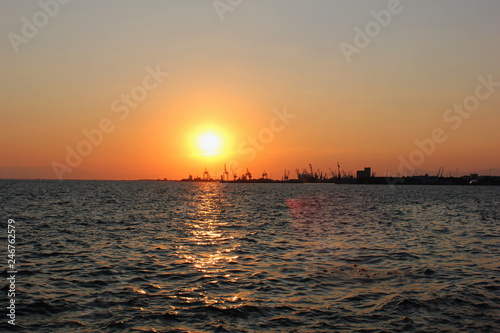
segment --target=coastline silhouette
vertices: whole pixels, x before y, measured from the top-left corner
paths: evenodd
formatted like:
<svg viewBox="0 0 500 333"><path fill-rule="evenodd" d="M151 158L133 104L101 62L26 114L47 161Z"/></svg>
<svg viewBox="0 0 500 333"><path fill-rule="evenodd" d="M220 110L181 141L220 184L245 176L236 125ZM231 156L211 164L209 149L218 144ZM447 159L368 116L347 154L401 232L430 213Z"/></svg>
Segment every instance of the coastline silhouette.
<svg viewBox="0 0 500 333"><path fill-rule="evenodd" d="M469 175L459 176L452 176L450 172L448 176L444 176L444 168L440 168L436 175L430 175L427 173L423 175L389 176L377 176L372 172L370 167L366 167L362 170L357 171L355 178L352 172L341 171L339 163L337 172L332 171L329 167L330 174L319 170L314 171L312 164L309 164L309 170L305 169L302 170L296 169L296 178L290 178L290 170L285 169L281 179L271 179L265 170L259 178L254 178L248 167L245 172L238 176L237 173L231 171L232 179L230 178L226 166L224 166L224 172L220 177L212 178L207 168L204 168L203 177L189 175L189 177L179 180L182 182L209 182L232 183L323 183L346 184L401 185L481 185L500 186L500 177L496 176L481 175L474 173Z"/></svg>

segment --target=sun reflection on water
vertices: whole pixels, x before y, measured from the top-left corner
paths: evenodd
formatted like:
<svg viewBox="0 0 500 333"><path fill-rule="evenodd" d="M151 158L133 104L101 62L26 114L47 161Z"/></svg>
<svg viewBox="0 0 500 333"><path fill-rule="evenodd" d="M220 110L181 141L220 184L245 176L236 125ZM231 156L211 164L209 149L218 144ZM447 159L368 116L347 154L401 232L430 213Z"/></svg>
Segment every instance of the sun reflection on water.
<svg viewBox="0 0 500 333"><path fill-rule="evenodd" d="M218 184L205 184L201 183L196 185L196 190L192 192L189 214L191 218L185 224L187 234L186 245L179 249L177 254L184 262L189 264L199 273L203 274L199 282L206 286L218 284L220 280L231 281L231 276L227 271L227 267L238 260L239 256L234 254L239 246L234 240L238 238L231 223L226 222L225 209L229 203L223 188ZM202 300L207 304L219 303L219 300L206 297ZM232 299L234 295L229 296Z"/></svg>
<svg viewBox="0 0 500 333"><path fill-rule="evenodd" d="M184 217L180 220L182 232L175 248L175 252L177 267L173 267L172 273L168 275L176 281L175 273L182 270L182 284L178 284L171 290L164 290L172 302L172 310L179 311L187 311L193 307L213 307L221 310L240 307L251 302L250 291L235 290L233 285L242 283L241 268L241 259L239 251L244 237L238 215L233 212L234 204L230 198L225 187L220 184L210 183L193 183L186 186L186 194L182 213Z"/></svg>

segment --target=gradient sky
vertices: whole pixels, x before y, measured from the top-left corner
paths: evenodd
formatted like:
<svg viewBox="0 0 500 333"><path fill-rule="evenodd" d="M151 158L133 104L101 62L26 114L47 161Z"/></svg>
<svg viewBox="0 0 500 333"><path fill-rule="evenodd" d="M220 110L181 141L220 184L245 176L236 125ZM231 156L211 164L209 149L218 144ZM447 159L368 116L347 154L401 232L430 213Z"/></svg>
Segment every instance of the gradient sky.
<svg viewBox="0 0 500 333"><path fill-rule="evenodd" d="M418 147L414 140L431 140L433 129L442 128L447 139L435 145L435 150L415 166L417 170L467 172L500 168L500 87L496 87L469 117L446 121L443 117L448 109L474 95L481 77L500 83L500 19L500 2L496 0L401 1L399 13L391 15L391 20L348 62L340 46L342 42L354 45L356 27L364 30L366 24L375 20L370 11L386 10L390 1L346 1L246 0L220 17L211 0L145 1L72 1L60 6L56 13L15 51L11 40L13 35L23 36L23 16L32 23L42 9L40 3L52 3L56 0L36 1L2 1L0 5L1 71L0 93L1 113L0 178L57 178L52 164L65 165L72 172L63 172L62 178L122 179L155 178L181 179L191 174L201 176L205 166L216 176L226 162L233 161L242 169L248 167L257 176L265 169L274 178L281 178L284 169L306 168L311 162L315 169L335 169L338 161L343 169L355 171L369 165L380 175L401 170L400 156L408 160ZM141 85L148 72L148 68L170 73L123 119L113 111L113 102ZM66 163L67 147L74 149L86 139L82 131L98 128L102 119L110 119L114 130L103 134L102 142L91 146L91 151L72 167ZM276 110L284 110L296 116L253 154L249 137L256 137L271 125ZM204 156L196 145L196 136L208 130L218 133L223 139L222 155Z"/></svg>

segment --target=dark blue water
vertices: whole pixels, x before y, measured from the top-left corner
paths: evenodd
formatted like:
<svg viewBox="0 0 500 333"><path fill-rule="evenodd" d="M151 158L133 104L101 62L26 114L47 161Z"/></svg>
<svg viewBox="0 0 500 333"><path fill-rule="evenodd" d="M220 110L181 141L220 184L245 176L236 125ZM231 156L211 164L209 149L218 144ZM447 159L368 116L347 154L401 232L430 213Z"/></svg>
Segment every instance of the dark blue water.
<svg viewBox="0 0 500 333"><path fill-rule="evenodd" d="M7 264L7 219L16 220L16 330L28 332L369 332L500 332L500 187L388 186L317 184L221 184L150 182L58 181L0 181L1 212L3 235L0 244ZM3 310L0 331L13 330L7 323L7 310ZM2 293L6 295L8 287L4 268ZM4 295L2 309L9 302Z"/></svg>

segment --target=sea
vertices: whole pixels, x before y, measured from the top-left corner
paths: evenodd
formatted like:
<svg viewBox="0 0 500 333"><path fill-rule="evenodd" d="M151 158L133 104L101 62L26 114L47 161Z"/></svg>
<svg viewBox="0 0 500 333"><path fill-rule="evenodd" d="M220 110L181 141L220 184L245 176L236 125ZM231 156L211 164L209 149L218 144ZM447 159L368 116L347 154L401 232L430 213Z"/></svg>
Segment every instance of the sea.
<svg viewBox="0 0 500 333"><path fill-rule="evenodd" d="M500 332L500 187L474 186L399 186L377 185L192 183L155 181L0 180L1 235L0 246L3 259L0 332L33 332ZM8 221L15 226L15 266L8 268ZM15 272L15 297L8 297L12 280L8 281L12 267ZM15 303L15 325L8 322L12 298Z"/></svg>

